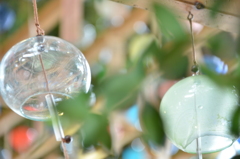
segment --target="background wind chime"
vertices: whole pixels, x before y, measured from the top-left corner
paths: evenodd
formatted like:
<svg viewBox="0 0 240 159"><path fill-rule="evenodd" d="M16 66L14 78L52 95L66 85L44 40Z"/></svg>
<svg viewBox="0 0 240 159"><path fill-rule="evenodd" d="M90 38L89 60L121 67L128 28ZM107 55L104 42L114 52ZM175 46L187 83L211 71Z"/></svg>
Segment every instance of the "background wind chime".
<svg viewBox="0 0 240 159"><path fill-rule="evenodd" d="M198 66L196 61L196 57L193 34L192 25L193 14L189 12L188 18L190 26L192 43L193 64L191 70L193 73L191 77L188 77L174 84L167 92L163 98L160 107L160 112L165 128L166 136L180 149L189 153L197 153L199 159L202 159L202 153L211 153L219 151L231 146L237 137L232 134L230 130L232 119L232 115L236 110L238 106L238 96L234 87L235 86L230 87L220 86L206 76L204 75L200 75Z"/></svg>

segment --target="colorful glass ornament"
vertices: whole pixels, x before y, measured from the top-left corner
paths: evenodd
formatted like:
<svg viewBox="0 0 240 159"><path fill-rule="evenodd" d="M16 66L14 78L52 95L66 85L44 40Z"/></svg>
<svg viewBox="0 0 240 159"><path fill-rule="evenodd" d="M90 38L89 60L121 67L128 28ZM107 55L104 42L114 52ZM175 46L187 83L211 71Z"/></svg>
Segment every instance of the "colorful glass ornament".
<svg viewBox="0 0 240 159"><path fill-rule="evenodd" d="M224 86L219 86L206 76L202 75L197 75L195 76L188 77L178 82L169 89L163 98L160 107L160 113L164 124L166 136L180 149L189 153L195 153L199 150L203 153L209 153L219 151L230 146L238 138L230 133L230 129L231 121L233 112L238 108L238 96L235 89Z"/></svg>

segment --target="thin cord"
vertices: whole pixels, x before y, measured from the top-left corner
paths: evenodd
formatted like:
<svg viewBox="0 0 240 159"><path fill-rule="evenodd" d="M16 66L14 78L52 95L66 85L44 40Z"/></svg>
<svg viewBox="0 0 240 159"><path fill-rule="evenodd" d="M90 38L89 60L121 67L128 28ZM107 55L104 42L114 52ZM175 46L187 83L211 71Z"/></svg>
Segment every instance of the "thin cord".
<svg viewBox="0 0 240 159"><path fill-rule="evenodd" d="M36 30L38 36L45 35L45 34L44 30L40 27L38 16L37 5L36 0L32 0L34 12L34 15L35 25L37 29ZM43 72L46 83L46 88L48 92L50 92L49 85L45 69L43 63L41 55L39 55L39 59L42 67L43 68ZM69 156L67 150L66 151L66 146L63 144L65 143L63 139L65 138L62 138L62 141L61 141L64 154L65 158L68 159L69 159Z"/></svg>
<svg viewBox="0 0 240 159"><path fill-rule="evenodd" d="M45 35L45 34L44 30L40 27L38 16L37 4L36 0L32 0L34 12L34 15L35 25L37 29L36 30L38 36Z"/></svg>
<svg viewBox="0 0 240 159"><path fill-rule="evenodd" d="M65 159L69 159L69 155L67 151L67 149L65 145L64 138L61 143L62 145L63 151L65 158Z"/></svg>
<svg viewBox="0 0 240 159"><path fill-rule="evenodd" d="M48 92L50 92L49 85L46 73L43 62L42 57L43 56L39 55L39 59L42 67L44 76L46 83L46 88ZM65 157L65 159L69 159L69 157L66 147L64 143L66 143L63 141L65 141L63 137L62 138L62 142L61 140L64 155ZM56 121L60 120L57 118L56 118L55 119ZM52 98L51 97L52 103L54 103ZM59 124L60 123L56 122L55 124ZM62 130L58 130L59 132ZM59 125L58 128L60 129ZM54 118L54 116L51 117Z"/></svg>
<svg viewBox="0 0 240 159"><path fill-rule="evenodd" d="M50 92L49 85L46 72L43 64L42 57L43 56L39 55L39 59L43 70L44 78L45 78L47 91ZM69 155L68 154L67 149L64 143L67 142L64 140L66 139L62 137L62 142L61 140L63 151L63 153L65 157L65 159L69 159ZM52 103L53 103L53 99L51 98L52 99ZM60 119L56 119L54 120L58 120ZM58 124L57 122L56 124Z"/></svg>
<svg viewBox="0 0 240 159"><path fill-rule="evenodd" d="M193 15L190 11L189 14L187 18L189 20L190 26L191 37L192 43L192 48L193 62L194 65L197 65L196 58L195 46L194 41L194 36L193 36L192 23Z"/></svg>

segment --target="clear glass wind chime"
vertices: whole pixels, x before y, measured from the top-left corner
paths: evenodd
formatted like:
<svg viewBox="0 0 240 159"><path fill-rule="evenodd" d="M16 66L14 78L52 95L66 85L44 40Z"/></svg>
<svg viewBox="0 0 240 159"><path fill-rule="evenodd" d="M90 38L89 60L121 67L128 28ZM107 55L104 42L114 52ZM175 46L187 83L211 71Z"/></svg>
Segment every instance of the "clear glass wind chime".
<svg viewBox="0 0 240 159"><path fill-rule="evenodd" d="M62 142L65 158L69 158L66 148L66 143L70 142L70 138L64 136L64 133L59 118L59 114L56 107L56 103L67 98L71 98L80 91L86 92L90 89L91 75L89 66L84 56L75 46L59 38L50 36L45 36L44 33L39 24L36 0L32 0L34 11L35 25L37 29L37 36L24 40L13 46L5 55L2 60L0 68L0 83L2 96L7 105L18 114L24 117L32 120L41 121L51 119L52 121L54 132L57 140Z"/></svg>
<svg viewBox="0 0 240 159"><path fill-rule="evenodd" d="M204 75L199 75L198 65L197 65L195 52L193 32L192 29L192 23L193 15L190 11L188 17L190 25L192 43L193 63L192 69L193 75L178 82L170 88L164 96L160 105L160 114L162 118L167 136L179 149L189 153L197 153L199 159L202 159L202 153L210 153L219 151L228 147L238 138L232 135L230 131L231 120L232 120L231 116L237 108L238 102L238 96L234 87L230 88L225 86L220 86L206 76Z"/></svg>

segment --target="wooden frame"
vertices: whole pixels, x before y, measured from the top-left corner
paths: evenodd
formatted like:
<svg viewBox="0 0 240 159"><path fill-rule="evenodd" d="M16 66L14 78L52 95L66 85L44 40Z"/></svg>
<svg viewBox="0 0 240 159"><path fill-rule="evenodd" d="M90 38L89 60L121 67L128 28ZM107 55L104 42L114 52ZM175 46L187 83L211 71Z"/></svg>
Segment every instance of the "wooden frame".
<svg viewBox="0 0 240 159"><path fill-rule="evenodd" d="M205 26L216 28L221 30L230 32L237 33L239 32L240 16L239 10L240 6L240 1L234 0L228 1L224 0L226 1L222 7L218 8L215 12L212 7L215 1L216 4L215 0L197 0L199 1L193 0L112 0L112 1L120 3L147 10L151 10L151 6L152 2L155 2L168 7L170 10L174 10L178 18L187 19L188 12L190 11L193 13L194 17L193 21L201 24ZM209 14L210 15L214 14L212 13L214 12L215 16L214 18L210 18ZM223 0L218 0L217 4L220 1L225 1Z"/></svg>

